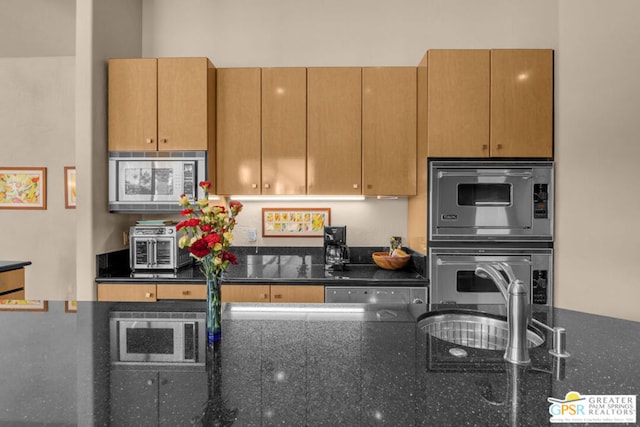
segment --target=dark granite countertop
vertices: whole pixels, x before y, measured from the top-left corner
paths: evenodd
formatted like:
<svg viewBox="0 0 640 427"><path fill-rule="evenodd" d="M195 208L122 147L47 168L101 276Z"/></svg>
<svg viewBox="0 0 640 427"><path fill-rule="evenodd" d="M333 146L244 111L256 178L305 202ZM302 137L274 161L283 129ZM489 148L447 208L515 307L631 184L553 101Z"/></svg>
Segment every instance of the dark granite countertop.
<svg viewBox="0 0 640 427"><path fill-rule="evenodd" d="M586 395L638 395L640 391L640 323L566 310L535 307L537 317L567 329L568 359L557 359L550 355L546 344L531 350L532 366L516 368L502 361L502 351L470 350L467 358L453 358L441 340L431 339L416 326L416 319L428 308L423 305L348 305L364 310L360 313L316 313L308 309L341 306L312 304L294 305L300 312L238 312L233 309L248 305L226 304L223 308L223 344L210 354L209 364L182 368L144 364L125 367L110 363L109 314L112 310L203 311L204 302L175 302L154 304L79 302L77 313L66 313L63 302L50 301L48 312L0 312L4 332L0 355L5 366L0 394L0 425L230 425L247 426L270 425L332 425L351 426L384 424L396 426L534 426L549 425L549 397L561 400L571 391ZM206 407L208 420L198 423Z"/></svg>
<svg viewBox="0 0 640 427"><path fill-rule="evenodd" d="M352 248L353 263L347 265L344 271L325 270L322 248L260 248L260 254L255 249L242 247L234 250L238 258L238 264L230 266L223 276L224 282L228 284L305 284L363 286L379 285L384 286L426 286L427 280L424 274L424 255L414 254L415 261L403 269L393 270L385 270L374 264L371 258L371 253L381 248ZM205 278L197 265L186 266L176 271L130 271L128 264L128 252L124 251L104 260L98 260L96 283L120 283L124 284L147 283L205 283Z"/></svg>
<svg viewBox="0 0 640 427"><path fill-rule="evenodd" d="M30 261L10 261L0 260L0 272L15 270L32 264L32 262Z"/></svg>

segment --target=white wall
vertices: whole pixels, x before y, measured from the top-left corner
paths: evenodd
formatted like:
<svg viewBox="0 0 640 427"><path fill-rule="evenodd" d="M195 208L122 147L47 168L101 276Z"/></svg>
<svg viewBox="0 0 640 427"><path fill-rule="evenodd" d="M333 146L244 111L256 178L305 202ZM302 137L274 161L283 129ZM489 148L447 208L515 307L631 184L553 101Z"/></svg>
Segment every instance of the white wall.
<svg viewBox="0 0 640 427"><path fill-rule="evenodd" d="M26 268L26 297L32 299L65 300L75 296L76 210L65 209L64 198L64 166L75 166L74 109L75 62L73 57L47 57L43 58L0 58L0 145L0 167L47 167L47 210L0 210L2 229L0 240L0 260L30 260L34 264Z"/></svg>
<svg viewBox="0 0 640 427"><path fill-rule="evenodd" d="M562 0L560 4L560 41L558 61L556 157L557 161L557 248L556 301L558 306L640 321L640 279L637 271L640 260L640 200L637 196L640 182L640 78L640 25L640 2L633 0L606 2L595 0Z"/></svg>

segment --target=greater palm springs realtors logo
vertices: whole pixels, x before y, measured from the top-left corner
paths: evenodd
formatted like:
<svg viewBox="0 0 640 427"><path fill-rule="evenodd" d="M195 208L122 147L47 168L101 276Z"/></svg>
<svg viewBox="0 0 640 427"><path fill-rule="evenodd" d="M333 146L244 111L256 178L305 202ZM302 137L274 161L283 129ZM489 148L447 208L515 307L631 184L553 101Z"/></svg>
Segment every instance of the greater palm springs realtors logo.
<svg viewBox="0 0 640 427"><path fill-rule="evenodd" d="M636 395L580 395L578 392L570 391L566 395L564 400L550 397L547 399L550 404L549 411L551 415L550 422L555 423L636 423Z"/></svg>

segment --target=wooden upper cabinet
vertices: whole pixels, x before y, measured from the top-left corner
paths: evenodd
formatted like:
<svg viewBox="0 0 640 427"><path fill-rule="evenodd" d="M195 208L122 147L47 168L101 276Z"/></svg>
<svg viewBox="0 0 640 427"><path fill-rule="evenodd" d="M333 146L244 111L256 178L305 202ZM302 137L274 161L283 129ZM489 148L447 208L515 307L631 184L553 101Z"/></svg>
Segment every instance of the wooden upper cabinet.
<svg viewBox="0 0 640 427"><path fill-rule="evenodd" d="M151 151L208 150L215 146L215 68L207 58L161 58L159 59L110 59L109 64L109 151Z"/></svg>
<svg viewBox="0 0 640 427"><path fill-rule="evenodd" d="M417 123L417 67L383 67L371 68L367 67L362 70L363 97L362 108L363 186L363 195L416 195L416 155L417 145L416 141Z"/></svg>
<svg viewBox="0 0 640 427"><path fill-rule="evenodd" d="M553 158L553 51L549 49L499 49L491 51L491 151L493 157L536 157Z"/></svg>
<svg viewBox="0 0 640 427"><path fill-rule="evenodd" d="M262 194L268 195L306 194L306 68L262 68Z"/></svg>
<svg viewBox="0 0 640 427"><path fill-rule="evenodd" d="M157 59L110 59L108 65L108 113L109 151L157 151Z"/></svg>
<svg viewBox="0 0 640 427"><path fill-rule="evenodd" d="M428 72L427 121L427 151L429 157L489 157L490 81L491 58L489 50L428 50L427 55Z"/></svg>
<svg viewBox="0 0 640 427"><path fill-rule="evenodd" d="M530 157L553 158L553 51L548 49L500 49L496 50L431 50L427 52L428 74L428 98L427 131L428 155L432 157Z"/></svg>
<svg viewBox="0 0 640 427"><path fill-rule="evenodd" d="M261 195L261 68L222 68L217 70L217 142L216 146L217 154L217 186L218 194L224 195L239 194Z"/></svg>
<svg viewBox="0 0 640 427"><path fill-rule="evenodd" d="M333 68L316 67L307 69L307 192L311 195L362 195L362 148L361 117L362 113L361 102L362 86L361 67L339 67Z"/></svg>

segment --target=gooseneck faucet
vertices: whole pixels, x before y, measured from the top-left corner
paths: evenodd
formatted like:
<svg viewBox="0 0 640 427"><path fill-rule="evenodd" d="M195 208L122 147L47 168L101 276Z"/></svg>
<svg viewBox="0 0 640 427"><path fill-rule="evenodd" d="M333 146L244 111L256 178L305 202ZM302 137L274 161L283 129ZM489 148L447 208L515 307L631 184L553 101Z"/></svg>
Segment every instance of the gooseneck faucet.
<svg viewBox="0 0 640 427"><path fill-rule="evenodd" d="M528 294L527 289L523 282L517 279L508 265L504 263L490 264L479 264L475 270L475 274L482 278L490 278L496 285L505 299L507 311L508 334L507 345L505 350L504 359L508 362L520 365L526 365L530 363L527 338L527 329L531 314L531 308L528 299ZM509 279L508 282L498 269L503 270Z"/></svg>

